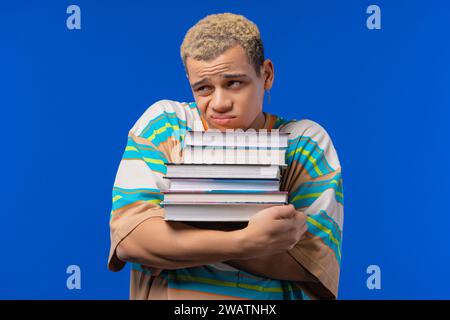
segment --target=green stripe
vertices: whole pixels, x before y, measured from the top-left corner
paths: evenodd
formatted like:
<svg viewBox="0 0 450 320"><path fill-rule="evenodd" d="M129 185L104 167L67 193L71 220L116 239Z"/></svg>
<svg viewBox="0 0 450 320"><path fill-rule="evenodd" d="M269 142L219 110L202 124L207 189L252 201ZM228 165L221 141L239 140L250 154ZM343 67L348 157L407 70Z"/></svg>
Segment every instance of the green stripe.
<svg viewBox="0 0 450 320"><path fill-rule="evenodd" d="M163 195L159 190L155 189L126 189L115 187L113 188L112 197L113 198L112 209L113 211L117 210L127 205L129 205L138 201L147 201L158 205L163 199Z"/></svg>
<svg viewBox="0 0 450 320"><path fill-rule="evenodd" d="M335 197L336 201L342 204L344 199L343 194L343 190L341 174L337 173L332 179L322 181L315 183L304 183L299 186L296 190L289 195L289 202L293 204L296 207L306 207L312 205L312 203L320 197L323 192L329 189L335 189Z"/></svg>
<svg viewBox="0 0 450 320"><path fill-rule="evenodd" d="M296 161L304 166L310 176L314 178L330 173L333 171L325 156L324 151L319 147L318 143L311 138L306 136L301 136L296 138L289 141L289 145L286 154L286 161L288 165L292 165L293 162ZM318 169L321 172L317 172ZM315 168L314 163L316 166Z"/></svg>

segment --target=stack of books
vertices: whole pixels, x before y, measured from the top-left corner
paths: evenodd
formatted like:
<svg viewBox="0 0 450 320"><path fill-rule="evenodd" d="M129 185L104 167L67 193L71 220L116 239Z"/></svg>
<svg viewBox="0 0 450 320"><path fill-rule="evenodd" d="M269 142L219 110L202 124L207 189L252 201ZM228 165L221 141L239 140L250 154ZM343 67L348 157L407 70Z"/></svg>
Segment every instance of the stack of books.
<svg viewBox="0 0 450 320"><path fill-rule="evenodd" d="M286 166L285 157L287 146L288 133L283 133L276 130L267 131L263 130L257 131L245 131L222 132L216 131L188 131L184 141L184 154L183 163L168 163L166 177L169 181L169 189L163 191L164 200L161 204L165 209L165 219L176 221L248 221L250 217L259 211L272 206L287 204L288 193L280 190L280 181L283 170Z"/></svg>

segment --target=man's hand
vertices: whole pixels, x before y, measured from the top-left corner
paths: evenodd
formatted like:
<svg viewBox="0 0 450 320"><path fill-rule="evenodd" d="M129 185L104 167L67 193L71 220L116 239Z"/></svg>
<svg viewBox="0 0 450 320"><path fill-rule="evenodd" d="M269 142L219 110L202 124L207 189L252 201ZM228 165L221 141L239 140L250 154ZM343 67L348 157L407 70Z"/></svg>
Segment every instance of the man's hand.
<svg viewBox="0 0 450 320"><path fill-rule="evenodd" d="M263 210L252 216L246 228L242 229L242 243L246 255L241 259L246 259L255 258L260 256L271 255L291 250L300 240L307 229L306 218L308 217L302 212L295 210L294 206L290 204L291 205L275 206Z"/></svg>
<svg viewBox="0 0 450 320"><path fill-rule="evenodd" d="M303 212L298 211L291 205L285 206L278 206L263 210L252 217L246 229L246 237L247 247L253 248L254 252L250 252L247 257L225 261L228 264L238 269L242 270L268 278L283 280L307 282L315 282L318 280L313 276L288 253L300 240L303 236L307 229L306 221L307 217Z"/></svg>

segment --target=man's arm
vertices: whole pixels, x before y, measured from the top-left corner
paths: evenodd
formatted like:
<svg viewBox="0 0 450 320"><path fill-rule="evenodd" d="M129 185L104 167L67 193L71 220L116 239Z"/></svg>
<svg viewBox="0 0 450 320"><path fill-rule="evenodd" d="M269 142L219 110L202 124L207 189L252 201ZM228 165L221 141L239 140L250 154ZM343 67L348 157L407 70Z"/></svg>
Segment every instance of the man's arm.
<svg viewBox="0 0 450 320"><path fill-rule="evenodd" d="M268 256L264 256L251 259L239 259L224 261L231 266L244 271L267 278L281 280L300 282L317 282L318 280L311 274L286 251L286 252Z"/></svg>
<svg viewBox="0 0 450 320"><path fill-rule="evenodd" d="M120 242L116 249L117 256L120 260L127 261L162 269L177 269L203 265L220 261L242 257L242 249L239 230L233 231L222 231L199 229L180 222L168 222L159 217L155 217L147 220L142 223Z"/></svg>
<svg viewBox="0 0 450 320"><path fill-rule="evenodd" d="M300 239L306 229L305 222L302 216L297 215L292 205L270 207L259 212L251 218L246 228L233 231L222 231L201 229L179 222L168 222L159 217L153 217L144 221L119 243L116 249L117 256L120 260L133 262L159 269L178 269L237 259L249 259L265 255L271 255L285 251L294 246Z"/></svg>
<svg viewBox="0 0 450 320"><path fill-rule="evenodd" d="M224 262L243 271L244 271L272 279L293 281L306 282L317 282L318 280L290 255L288 251L286 251L273 255L266 255L251 259L237 259ZM301 211L296 211L296 214L306 220L306 215Z"/></svg>

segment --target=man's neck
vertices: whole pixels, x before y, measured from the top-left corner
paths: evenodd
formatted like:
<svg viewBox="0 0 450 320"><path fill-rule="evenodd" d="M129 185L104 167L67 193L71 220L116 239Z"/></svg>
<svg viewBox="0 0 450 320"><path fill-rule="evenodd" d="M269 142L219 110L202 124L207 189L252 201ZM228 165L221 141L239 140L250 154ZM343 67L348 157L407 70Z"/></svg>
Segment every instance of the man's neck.
<svg viewBox="0 0 450 320"><path fill-rule="evenodd" d="M261 112L256 118L252 124L250 125L248 129L250 129L251 128L256 130L263 129L265 125L266 121L266 117L264 113L265 112Z"/></svg>

